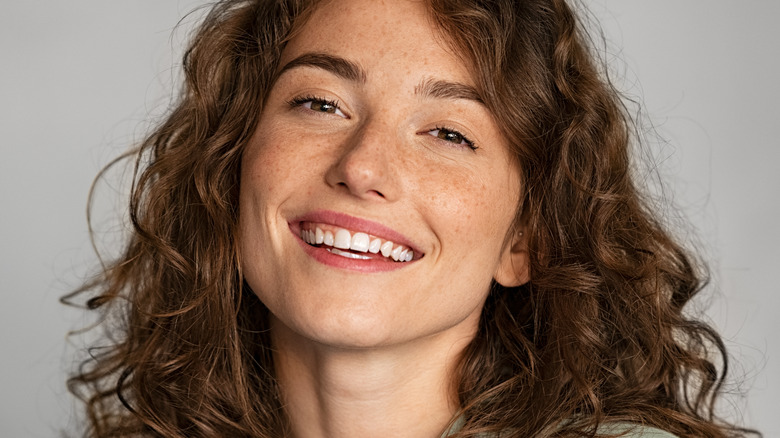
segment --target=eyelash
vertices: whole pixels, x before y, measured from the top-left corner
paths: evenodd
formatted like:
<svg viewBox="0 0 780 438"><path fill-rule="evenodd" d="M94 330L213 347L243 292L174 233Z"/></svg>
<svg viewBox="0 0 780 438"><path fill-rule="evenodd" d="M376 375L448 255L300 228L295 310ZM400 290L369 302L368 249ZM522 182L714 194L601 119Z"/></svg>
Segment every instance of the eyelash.
<svg viewBox="0 0 780 438"><path fill-rule="evenodd" d="M338 101L331 100L311 95L307 95L294 98L288 102L287 102L290 107L300 107L305 104L310 102L315 103L322 105L326 105L332 107L336 110L340 111L340 106ZM312 111L319 112L321 111L317 111L312 109Z"/></svg>
<svg viewBox="0 0 780 438"><path fill-rule="evenodd" d="M294 98L287 103L293 108L300 107L307 103L317 103L321 105L326 105L332 107L336 110L340 111L339 102L311 95L306 95ZM425 133L429 133L435 131L449 133L460 137L462 143L455 143L437 135L433 136L436 138L443 141L454 144L457 146L463 145L473 151L479 148L469 138L457 130L444 126L438 125L433 129ZM311 111L320 112L315 110Z"/></svg>
<svg viewBox="0 0 780 438"><path fill-rule="evenodd" d="M454 134L460 137L462 142L460 143L455 143L451 141L445 139L438 136L433 136L436 138L446 142L454 144L458 146L462 145L469 148L473 151L479 147L471 140L466 136L457 130L444 126L437 126L432 130L426 132L439 131L439 132L444 131L448 133Z"/></svg>

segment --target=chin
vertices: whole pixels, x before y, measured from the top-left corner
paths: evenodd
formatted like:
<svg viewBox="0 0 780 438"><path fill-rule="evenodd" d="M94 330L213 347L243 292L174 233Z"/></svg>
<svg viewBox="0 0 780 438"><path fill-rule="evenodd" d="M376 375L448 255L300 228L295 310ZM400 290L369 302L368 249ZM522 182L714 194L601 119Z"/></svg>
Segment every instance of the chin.
<svg viewBox="0 0 780 438"><path fill-rule="evenodd" d="M335 348L348 349L367 349L387 346L397 343L402 342L405 337L397 322L393 325L392 317L379 315L376 311L330 311L327 315L319 314L303 320L292 321L287 327L300 336L321 345ZM277 319L279 323L284 324L282 320Z"/></svg>

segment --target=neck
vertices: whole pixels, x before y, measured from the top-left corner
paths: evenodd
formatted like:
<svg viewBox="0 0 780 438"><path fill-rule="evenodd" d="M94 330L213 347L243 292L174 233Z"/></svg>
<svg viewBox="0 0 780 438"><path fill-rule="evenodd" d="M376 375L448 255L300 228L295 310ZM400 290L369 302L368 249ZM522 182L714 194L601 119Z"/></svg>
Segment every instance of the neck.
<svg viewBox="0 0 780 438"><path fill-rule="evenodd" d="M295 438L408 437L439 438L458 408L452 385L453 371L462 351L475 334L476 323L466 335L449 333L436 335L401 345L377 348L346 349L322 345L302 338L277 321L273 321L272 327L277 375L285 404L285 411L291 424L292 434Z"/></svg>

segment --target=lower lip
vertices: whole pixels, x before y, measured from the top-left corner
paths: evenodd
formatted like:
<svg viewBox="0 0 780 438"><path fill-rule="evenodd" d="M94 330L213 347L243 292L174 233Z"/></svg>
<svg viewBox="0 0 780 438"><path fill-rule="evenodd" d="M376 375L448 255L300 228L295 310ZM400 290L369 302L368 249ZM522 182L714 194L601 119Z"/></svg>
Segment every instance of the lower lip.
<svg viewBox="0 0 780 438"><path fill-rule="evenodd" d="M331 253L326 247L318 247L310 245L302 240L293 228L291 226L291 231L298 242L307 254L319 262L326 265L342 269L369 273L374 272L384 272L396 270L405 267L414 262L396 262L388 258L373 258L368 260L354 259Z"/></svg>

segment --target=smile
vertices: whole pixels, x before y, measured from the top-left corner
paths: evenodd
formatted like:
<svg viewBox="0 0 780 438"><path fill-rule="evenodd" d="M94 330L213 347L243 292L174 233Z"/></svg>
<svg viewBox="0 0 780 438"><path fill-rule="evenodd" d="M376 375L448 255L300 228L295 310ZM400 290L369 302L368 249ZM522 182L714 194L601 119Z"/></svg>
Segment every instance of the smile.
<svg viewBox="0 0 780 438"><path fill-rule="evenodd" d="M395 243L389 240L363 232L353 231L331 225L311 222L301 222L300 236L303 241L310 245L324 248L333 254L352 259L363 260L372 260L380 256L398 262L411 262L414 258L414 250L404 245Z"/></svg>

